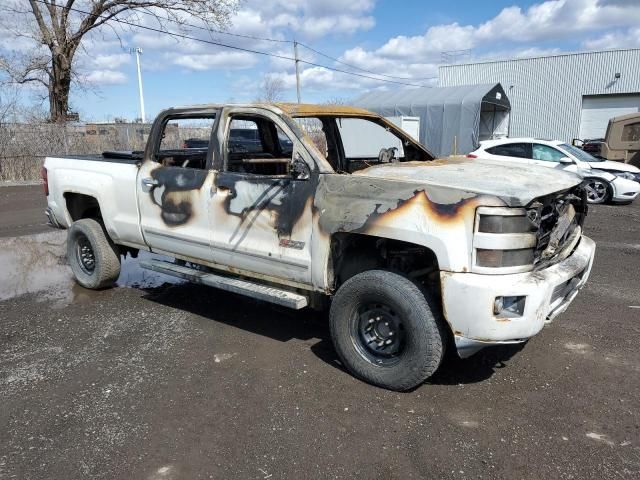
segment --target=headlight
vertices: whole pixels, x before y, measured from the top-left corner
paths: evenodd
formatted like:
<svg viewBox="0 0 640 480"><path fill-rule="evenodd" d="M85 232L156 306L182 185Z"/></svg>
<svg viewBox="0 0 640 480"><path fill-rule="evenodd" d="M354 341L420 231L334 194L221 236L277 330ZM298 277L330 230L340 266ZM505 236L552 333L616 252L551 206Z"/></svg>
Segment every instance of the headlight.
<svg viewBox="0 0 640 480"><path fill-rule="evenodd" d="M632 174L634 173L626 172L612 172L615 176L629 180L636 181L637 181L636 175Z"/></svg>
<svg viewBox="0 0 640 480"><path fill-rule="evenodd" d="M510 208L496 207L479 207L476 212L476 225L473 243L473 270L479 273L514 273L526 271L533 269L535 250L537 241L536 234L540 224L541 214L539 209Z"/></svg>
<svg viewBox="0 0 640 480"><path fill-rule="evenodd" d="M538 227L535 222L536 221L537 211L533 210L529 217L523 210L522 214L505 216L501 215L479 214L479 222L478 231L484 233L520 233L535 232Z"/></svg>
<svg viewBox="0 0 640 480"><path fill-rule="evenodd" d="M534 248L529 249L497 250L476 249L476 264L481 267L499 268L506 267L512 267L526 265L532 265L534 260Z"/></svg>

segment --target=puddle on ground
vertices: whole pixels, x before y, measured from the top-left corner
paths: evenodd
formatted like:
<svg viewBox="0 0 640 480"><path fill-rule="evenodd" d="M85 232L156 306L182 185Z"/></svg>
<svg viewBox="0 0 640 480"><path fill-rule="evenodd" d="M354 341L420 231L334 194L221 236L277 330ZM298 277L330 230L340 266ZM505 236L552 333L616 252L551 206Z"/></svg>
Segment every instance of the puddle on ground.
<svg viewBox="0 0 640 480"><path fill-rule="evenodd" d="M26 294L40 293L40 300L51 300L60 306L76 301L88 301L94 293L76 284L66 259L66 231L53 231L45 233L27 236L4 238L0 239L0 301ZM122 262L120 275L117 281L117 286L135 288L153 288L168 284L184 283L183 280L160 273L142 269L139 265L139 259L156 258L170 260L166 257L141 251L137 260L127 256Z"/></svg>
<svg viewBox="0 0 640 480"><path fill-rule="evenodd" d="M116 283L119 287L142 288L154 288L159 287L165 284L175 284L184 283L186 281L172 276L153 271L142 269L139 264L139 260L148 259L158 259L172 262L174 260L163 255L153 254L145 251L141 251L136 259L127 256L122 262L120 275Z"/></svg>

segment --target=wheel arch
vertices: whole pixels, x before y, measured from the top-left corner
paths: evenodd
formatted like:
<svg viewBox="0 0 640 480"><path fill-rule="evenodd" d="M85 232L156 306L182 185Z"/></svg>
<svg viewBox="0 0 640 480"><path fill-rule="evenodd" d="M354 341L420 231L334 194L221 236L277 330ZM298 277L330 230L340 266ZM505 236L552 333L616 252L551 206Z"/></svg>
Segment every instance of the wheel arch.
<svg viewBox="0 0 640 480"><path fill-rule="evenodd" d="M63 195L65 202L66 211L71 223L84 218L93 218L103 223L102 212L99 201L95 196L82 193L72 192L65 192Z"/></svg>
<svg viewBox="0 0 640 480"><path fill-rule="evenodd" d="M334 291L347 280L357 274L368 270L383 269L394 271L425 284L429 287L433 287L434 292L439 292L439 277L440 265L436 254L434 250L426 246L406 241L366 234L347 232L338 232L331 235L329 263L328 267L330 284Z"/></svg>

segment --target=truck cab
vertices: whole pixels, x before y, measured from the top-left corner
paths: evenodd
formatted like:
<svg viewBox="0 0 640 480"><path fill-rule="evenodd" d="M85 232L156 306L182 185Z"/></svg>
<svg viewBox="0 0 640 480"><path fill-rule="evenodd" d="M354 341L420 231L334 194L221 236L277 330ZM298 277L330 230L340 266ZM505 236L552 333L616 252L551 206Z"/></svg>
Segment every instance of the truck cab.
<svg viewBox="0 0 640 480"><path fill-rule="evenodd" d="M600 146L599 156L607 160L618 161L631 164L640 168L640 113L634 113L612 118L609 121L605 138Z"/></svg>

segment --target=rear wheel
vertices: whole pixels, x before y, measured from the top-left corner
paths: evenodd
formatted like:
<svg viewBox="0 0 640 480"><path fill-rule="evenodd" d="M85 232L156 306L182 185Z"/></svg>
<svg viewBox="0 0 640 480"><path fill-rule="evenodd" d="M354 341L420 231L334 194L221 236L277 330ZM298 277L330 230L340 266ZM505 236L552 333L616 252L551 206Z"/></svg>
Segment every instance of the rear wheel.
<svg viewBox="0 0 640 480"><path fill-rule="evenodd" d="M612 190L610 184L604 180L596 178L586 178L584 184L587 194L587 202L593 204L600 204L610 200Z"/></svg>
<svg viewBox="0 0 640 480"><path fill-rule="evenodd" d="M445 340L437 314L438 308L411 280L390 271L372 270L353 276L340 287L333 299L330 311L330 325L332 339L340 360L353 375L375 385L393 390L408 390L421 384L436 371L442 359Z"/></svg>
<svg viewBox="0 0 640 480"><path fill-rule="evenodd" d="M120 256L117 248L108 237L101 224L93 219L86 218L77 221L72 224L68 232L67 245L67 258L73 273L78 283L87 289L102 289L113 285L120 273Z"/></svg>

